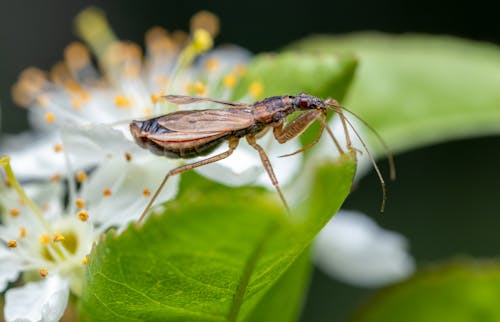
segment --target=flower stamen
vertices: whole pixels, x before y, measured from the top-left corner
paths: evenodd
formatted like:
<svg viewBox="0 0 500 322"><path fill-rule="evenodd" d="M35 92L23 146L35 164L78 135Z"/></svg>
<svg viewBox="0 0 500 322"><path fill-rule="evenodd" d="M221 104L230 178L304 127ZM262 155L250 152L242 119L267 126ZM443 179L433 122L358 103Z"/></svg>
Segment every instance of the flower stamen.
<svg viewBox="0 0 500 322"><path fill-rule="evenodd" d="M45 121L48 123L54 123L56 118L55 114L52 112L47 112L45 115Z"/></svg>
<svg viewBox="0 0 500 322"><path fill-rule="evenodd" d="M0 166L2 166L4 170L8 180L10 180L11 185L16 191L19 197L22 202L27 204L35 214L47 230L50 231L50 226L43 216L42 212L34 202L27 196L25 192L22 188L14 174L10 164L10 159L7 155L0 158Z"/></svg>
<svg viewBox="0 0 500 322"><path fill-rule="evenodd" d="M86 265L88 262L89 261L88 256L84 256L86 257L83 257L81 261L83 265Z"/></svg>
<svg viewBox="0 0 500 322"><path fill-rule="evenodd" d="M9 211L10 216L14 217L14 218L19 216L20 214L20 210L17 208L11 208Z"/></svg>
<svg viewBox="0 0 500 322"><path fill-rule="evenodd" d="M76 177L77 181L80 183L81 183L85 182L88 178L87 174L83 171L78 171Z"/></svg>
<svg viewBox="0 0 500 322"><path fill-rule="evenodd" d="M43 235L40 235L39 239L40 243L45 244L43 245L48 245L51 241L50 236L46 234L41 234Z"/></svg>
<svg viewBox="0 0 500 322"><path fill-rule="evenodd" d="M77 208L80 208L81 209L85 207L85 201L83 199L79 198L78 197L75 201L75 206L76 204Z"/></svg>
<svg viewBox="0 0 500 322"><path fill-rule="evenodd" d="M27 229L24 227L20 227L19 230L19 238L23 238L27 236Z"/></svg>
<svg viewBox="0 0 500 322"><path fill-rule="evenodd" d="M16 248L17 246L17 241L15 240L10 240L7 242L7 246L10 248Z"/></svg>
<svg viewBox="0 0 500 322"><path fill-rule="evenodd" d="M53 151L57 153L62 151L63 147L61 144L55 144L53 148L55 150Z"/></svg>
<svg viewBox="0 0 500 322"><path fill-rule="evenodd" d="M64 241L65 238L64 237L60 232L55 232L54 235L53 241L56 242L60 242Z"/></svg>
<svg viewBox="0 0 500 322"><path fill-rule="evenodd" d="M39 271L40 276L43 278L47 276L48 274L48 270L44 268L41 268Z"/></svg>
<svg viewBox="0 0 500 322"><path fill-rule="evenodd" d="M89 216L88 212L85 210L81 210L77 213L77 217L83 222L86 222L88 220Z"/></svg>
<svg viewBox="0 0 500 322"><path fill-rule="evenodd" d="M262 96L264 89L263 85L262 83L258 81L255 81L251 83L249 87L249 92L253 99L258 99Z"/></svg>

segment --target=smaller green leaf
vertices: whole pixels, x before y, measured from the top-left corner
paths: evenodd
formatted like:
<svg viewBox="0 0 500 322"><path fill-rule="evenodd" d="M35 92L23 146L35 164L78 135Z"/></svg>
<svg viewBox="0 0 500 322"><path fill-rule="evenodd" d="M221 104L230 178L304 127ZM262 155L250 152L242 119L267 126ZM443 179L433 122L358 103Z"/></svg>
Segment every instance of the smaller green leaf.
<svg viewBox="0 0 500 322"><path fill-rule="evenodd" d="M278 95L294 95L303 92L323 98L331 97L342 100L346 93L355 71L357 64L356 58L349 54L338 55L332 54L280 53L282 54L262 54L258 56L252 61L248 67L248 72L246 76L238 87L236 93L236 97L243 96L248 90L249 85L254 81L260 81L263 85L264 89L263 96L266 97Z"/></svg>
<svg viewBox="0 0 500 322"><path fill-rule="evenodd" d="M291 48L300 52L351 53L359 57L360 63L345 105L357 113L378 131L394 152L410 149L419 146L464 137L500 133L500 47L491 44L466 40L452 37L424 35L392 35L377 33L359 33L342 36L319 36L306 39L294 44Z"/></svg>
<svg viewBox="0 0 500 322"><path fill-rule="evenodd" d="M422 271L406 282L379 292L360 312L352 321L361 322L434 322L451 321L455 322L486 321L500 321L500 261L465 261L465 260L427 269Z"/></svg>

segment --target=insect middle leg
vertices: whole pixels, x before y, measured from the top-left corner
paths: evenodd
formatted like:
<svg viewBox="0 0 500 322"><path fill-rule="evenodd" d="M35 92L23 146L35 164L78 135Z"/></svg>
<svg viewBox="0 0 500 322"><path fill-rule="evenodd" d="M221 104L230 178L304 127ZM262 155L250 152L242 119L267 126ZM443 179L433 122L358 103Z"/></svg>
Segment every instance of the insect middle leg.
<svg viewBox="0 0 500 322"><path fill-rule="evenodd" d="M213 163L226 158L230 156L234 151L238 145L240 138L234 137L229 140L229 149L224 152L208 158L206 159L180 166L169 171L160 184L155 193L147 205L137 222L138 226L142 222L148 211L152 205L163 188L167 181L170 177L190 170L198 167Z"/></svg>
<svg viewBox="0 0 500 322"><path fill-rule="evenodd" d="M264 167L270 178L272 183L276 190L287 211L289 211L289 208L285 198L279 186L278 181L275 174L270 161L267 155L262 147L258 144L257 144L255 136L251 135L246 136L247 141L254 149L258 151L259 154Z"/></svg>

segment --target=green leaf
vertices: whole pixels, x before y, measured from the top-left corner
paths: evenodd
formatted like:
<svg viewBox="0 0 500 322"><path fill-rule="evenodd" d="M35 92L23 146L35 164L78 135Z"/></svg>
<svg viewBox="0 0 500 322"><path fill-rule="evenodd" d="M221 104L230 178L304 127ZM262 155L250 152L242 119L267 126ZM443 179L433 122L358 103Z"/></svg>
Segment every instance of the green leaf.
<svg viewBox="0 0 500 322"><path fill-rule="evenodd" d="M294 95L303 92L323 98L331 97L341 100L345 95L353 77L357 64L357 59L353 56L349 54L338 55L334 54L280 53L282 54L262 54L256 57L250 64L248 68L248 73L236 90L236 96L243 96L248 90L249 85L254 81L260 81L263 85L264 90L263 95L265 97L280 95Z"/></svg>
<svg viewBox="0 0 500 322"><path fill-rule="evenodd" d="M404 283L380 292L369 302L353 320L359 322L397 322L401 321L410 322L435 322L449 321L458 322L481 321L500 321L500 263L496 261L460 261L420 272L416 276Z"/></svg>
<svg viewBox="0 0 500 322"><path fill-rule="evenodd" d="M407 150L418 146L465 137L500 133L500 49L495 45L442 36L408 35L397 36L374 33L363 33L343 36L327 36L313 37L299 42L291 47L298 50L328 53L339 52L350 52L359 57L360 62L353 85L345 102L346 106L357 113L377 130L387 142L393 151Z"/></svg>
<svg viewBox="0 0 500 322"><path fill-rule="evenodd" d="M256 317L263 318L277 313L275 309L265 312L269 308L264 299L278 303L282 294L287 290L296 302L283 314L293 320L299 311L300 302L298 296L303 290L307 276L303 263L295 262L307 248L313 238L339 208L349 192L355 169L355 162L351 156L345 155L335 161L318 161L316 168L308 170L314 174L307 177L308 183L303 186L308 188L302 200L290 216L286 215L275 193L255 188L231 188L216 184L191 173L184 177L180 195L177 199L166 204L164 213L160 216L153 216L140 228L130 227L119 236L108 235L92 253L86 275L86 284L81 302L82 313L89 321L160 321L255 321ZM280 281L296 278L297 285L279 291ZM255 313L256 308L263 310Z"/></svg>
<svg viewBox="0 0 500 322"><path fill-rule="evenodd" d="M306 249L302 254L264 296L253 310L250 316L247 320L250 322L273 322L277 321L284 322L290 322L297 321L297 317L300 312L301 305L305 299L309 282L312 265L310 259L310 254Z"/></svg>

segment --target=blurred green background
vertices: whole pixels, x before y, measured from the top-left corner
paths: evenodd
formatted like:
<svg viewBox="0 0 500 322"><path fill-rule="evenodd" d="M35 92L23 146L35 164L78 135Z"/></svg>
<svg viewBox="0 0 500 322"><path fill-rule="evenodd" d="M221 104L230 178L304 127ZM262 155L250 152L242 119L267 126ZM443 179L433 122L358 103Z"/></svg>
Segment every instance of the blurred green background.
<svg viewBox="0 0 500 322"><path fill-rule="evenodd" d="M210 10L220 16L222 29L216 44L232 42L247 48L253 52L276 51L294 41L314 33L340 34L360 30L376 30L394 33L417 32L453 35L500 44L500 31L495 8L488 7L489 2L483 0L461 6L454 2L420 1L416 2L382 1L233 1L68 1L32 1L0 2L0 79L1 133L16 133L27 128L26 113L15 106L10 97L10 88L24 68L32 65L47 69L61 58L64 47L77 38L73 30L73 17L82 9L89 5L97 5L103 9L119 38L134 40L142 45L144 32L152 26L159 25L171 29L188 29L188 21L192 14L202 9ZM361 210L369 215L385 228L400 232L409 239L411 251L420 267L432 262L465 256L482 257L495 257L499 248L500 209L498 199L500 180L500 137L485 137L444 143L407 152L396 156L399 180L389 185L389 200L385 214L378 214L380 198L378 181L373 172L365 176L345 203L345 208ZM355 288L333 280L316 269L302 317L302 321L343 321L356 307L371 297L373 290ZM380 162L381 172L388 173L386 163Z"/></svg>

